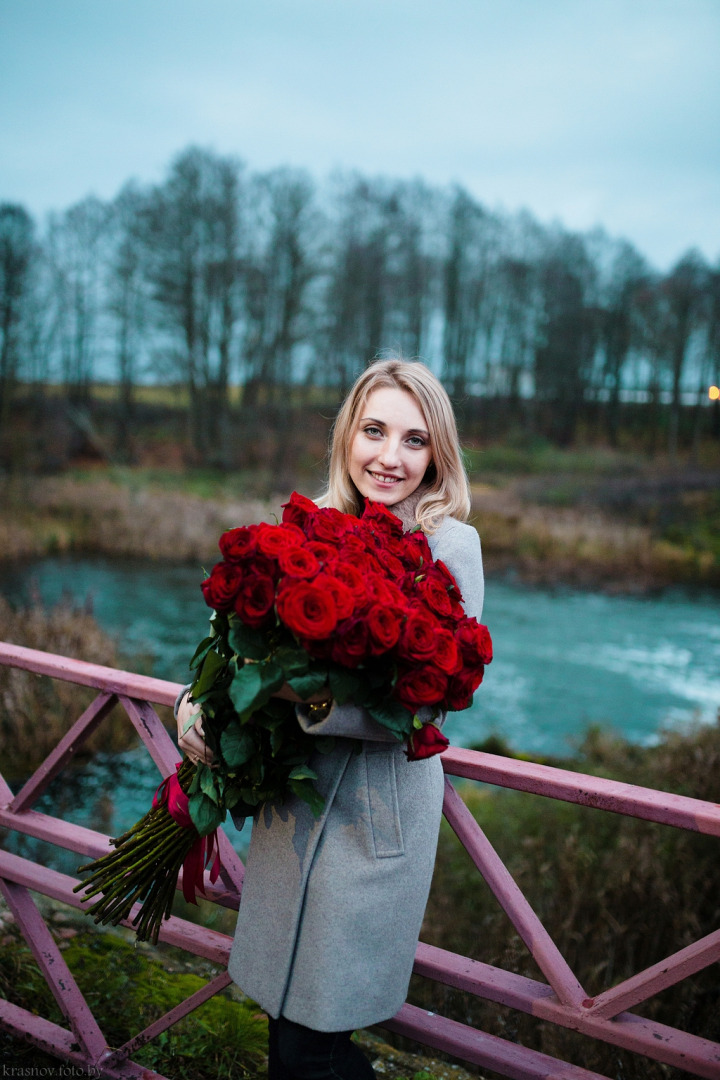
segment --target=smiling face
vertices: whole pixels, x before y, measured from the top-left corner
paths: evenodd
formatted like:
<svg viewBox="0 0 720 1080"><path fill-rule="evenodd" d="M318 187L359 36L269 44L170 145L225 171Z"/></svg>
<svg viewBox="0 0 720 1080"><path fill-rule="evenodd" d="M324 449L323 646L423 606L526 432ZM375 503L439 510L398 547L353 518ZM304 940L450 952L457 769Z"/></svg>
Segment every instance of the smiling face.
<svg viewBox="0 0 720 1080"><path fill-rule="evenodd" d="M350 445L348 469L351 479L362 496L392 507L414 492L421 482L433 458L427 422L415 398L407 391L394 387L380 387L369 394L360 412L357 428Z"/></svg>

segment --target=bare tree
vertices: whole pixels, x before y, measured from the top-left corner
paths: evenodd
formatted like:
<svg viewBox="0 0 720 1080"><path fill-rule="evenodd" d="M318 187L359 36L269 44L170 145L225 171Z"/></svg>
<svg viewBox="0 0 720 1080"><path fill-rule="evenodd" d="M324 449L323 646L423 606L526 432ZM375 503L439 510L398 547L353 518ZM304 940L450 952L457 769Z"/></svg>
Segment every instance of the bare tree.
<svg viewBox="0 0 720 1080"><path fill-rule="evenodd" d="M308 290L318 272L316 239L319 227L314 185L306 173L288 169L279 169L256 179L251 189L254 224L251 237L251 249L245 264L244 293L244 314L245 330L242 346L242 366L245 374L243 400L244 406L254 406L261 397L270 405L287 399L287 387L294 381L295 353L297 346L311 337L313 312L308 299Z"/></svg>
<svg viewBox="0 0 720 1080"><path fill-rule="evenodd" d="M168 352L189 392L192 443L201 462L225 465L228 458L228 423L230 370L240 306L240 166L235 160L192 147L175 159L166 182L151 192L145 213L146 268L161 327L168 336Z"/></svg>
<svg viewBox="0 0 720 1080"><path fill-rule="evenodd" d="M691 251L681 258L660 286L666 309L667 341L667 358L671 375L671 396L668 435L668 450L672 457L677 455L678 448L683 378L691 341L701 325L707 292L708 268L698 252Z"/></svg>
<svg viewBox="0 0 720 1080"><path fill-rule="evenodd" d="M477 352L478 340L482 330L487 341L491 339L498 312L492 281L499 255L501 226L499 220L481 207L462 189L457 189L450 208L448 234L448 251L444 266L444 296L443 373L450 394L460 398L467 393Z"/></svg>
<svg viewBox="0 0 720 1080"><path fill-rule="evenodd" d="M34 224L28 212L20 205L6 203L0 205L0 427L4 427L11 396L21 363L21 329L26 311L30 285L32 264L35 254Z"/></svg>
<svg viewBox="0 0 720 1080"><path fill-rule="evenodd" d="M602 353L602 375L603 389L607 391L606 418L606 428L609 441L612 446L617 446L620 420L620 404L624 375L636 337L635 328L635 303L639 290L647 285L649 278L649 270L645 261L628 242L622 242L613 257L608 279L603 290L600 308L600 342Z"/></svg>
<svg viewBox="0 0 720 1080"><path fill-rule="evenodd" d="M146 284L143 229L147 198L135 185L129 184L124 187L110 208L110 251L107 269L108 307L114 339L115 368L119 394L117 421L118 456L123 460L131 461L134 455L131 444L131 434L135 413L135 391L142 360L151 331L149 315L149 300Z"/></svg>
<svg viewBox="0 0 720 1080"><path fill-rule="evenodd" d="M51 221L48 243L48 251L53 274L57 307L61 372L68 399L72 406L85 408L89 403L91 387L101 342L100 324L104 307L103 277L108 218L108 207L95 197L88 197Z"/></svg>
<svg viewBox="0 0 720 1080"><path fill-rule="evenodd" d="M540 267L540 281L543 294L543 323L535 354L535 392L538 400L552 405L549 424L552 435L562 446L572 442L588 385L596 347L596 313L593 306L592 291L595 284L596 270L589 258L582 239L578 236L562 235L556 241Z"/></svg>

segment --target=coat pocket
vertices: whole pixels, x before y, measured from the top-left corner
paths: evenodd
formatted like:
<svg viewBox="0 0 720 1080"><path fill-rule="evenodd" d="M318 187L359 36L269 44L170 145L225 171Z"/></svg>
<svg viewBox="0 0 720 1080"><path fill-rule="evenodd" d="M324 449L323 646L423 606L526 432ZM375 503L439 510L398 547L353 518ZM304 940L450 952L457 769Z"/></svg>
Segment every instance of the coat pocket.
<svg viewBox="0 0 720 1080"><path fill-rule="evenodd" d="M371 826L376 858L394 857L404 854L403 841L400 818L394 752L383 749L373 752L366 752L368 795Z"/></svg>

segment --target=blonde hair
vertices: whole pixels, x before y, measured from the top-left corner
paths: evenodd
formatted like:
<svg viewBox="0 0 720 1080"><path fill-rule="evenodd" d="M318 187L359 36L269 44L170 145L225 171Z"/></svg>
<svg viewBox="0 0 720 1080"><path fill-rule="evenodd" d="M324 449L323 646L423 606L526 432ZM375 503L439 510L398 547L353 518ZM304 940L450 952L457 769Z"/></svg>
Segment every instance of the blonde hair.
<svg viewBox="0 0 720 1080"><path fill-rule="evenodd" d="M423 363L392 358L373 362L357 379L339 410L332 429L327 490L320 500L322 505L331 505L343 512L359 514L365 502L349 476L349 453L362 409L369 395L379 388L396 388L410 393L421 409L428 427L432 459L421 486L422 492L415 511L416 521L426 533L432 533L439 527L442 518L449 515L464 521L470 514L469 486L461 456L456 422L450 399L440 381Z"/></svg>

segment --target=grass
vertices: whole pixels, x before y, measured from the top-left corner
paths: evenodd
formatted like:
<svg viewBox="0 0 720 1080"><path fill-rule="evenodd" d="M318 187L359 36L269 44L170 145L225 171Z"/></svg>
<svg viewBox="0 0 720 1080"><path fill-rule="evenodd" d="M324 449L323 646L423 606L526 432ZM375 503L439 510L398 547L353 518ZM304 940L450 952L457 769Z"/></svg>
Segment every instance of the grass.
<svg viewBox="0 0 720 1080"><path fill-rule="evenodd" d="M576 449L566 449L558 447L546 440L536 437L481 447L469 447L464 450L465 465L471 478L495 478L546 475L562 476L615 475L619 473L636 473L642 466L645 460L636 452L615 451L605 447Z"/></svg>
<svg viewBox="0 0 720 1080"><path fill-rule="evenodd" d="M137 948L118 933L78 929L77 923L54 922L55 934L62 940L64 957L91 1009L95 1013L110 1046L117 1047L204 985L207 979L187 969L184 955L166 951L162 961ZM230 991L216 996L132 1056L138 1063L178 1080L219 1080L224 1077L255 1077L266 1072L267 1023L257 1007ZM3 996L55 1022L65 1024L58 1007L13 922L6 926L0 958L0 988ZM13 1038L10 1042L15 1064L26 1068L56 1065L58 1061ZM207 970L207 977L220 972Z"/></svg>

